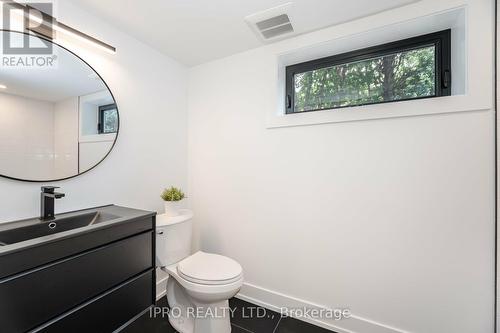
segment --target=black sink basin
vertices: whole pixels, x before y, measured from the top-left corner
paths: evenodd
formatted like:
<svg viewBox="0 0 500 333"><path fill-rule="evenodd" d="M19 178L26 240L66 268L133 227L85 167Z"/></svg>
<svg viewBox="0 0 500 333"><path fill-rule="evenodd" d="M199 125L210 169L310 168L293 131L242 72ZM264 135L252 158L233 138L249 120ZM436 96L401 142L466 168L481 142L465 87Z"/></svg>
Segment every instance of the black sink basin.
<svg viewBox="0 0 500 333"><path fill-rule="evenodd" d="M99 212L92 212L74 216L59 218L49 221L41 221L37 224L6 230L0 232L0 246L3 246L20 242L44 236L55 234L61 232L84 227L118 218L118 216L107 213Z"/></svg>

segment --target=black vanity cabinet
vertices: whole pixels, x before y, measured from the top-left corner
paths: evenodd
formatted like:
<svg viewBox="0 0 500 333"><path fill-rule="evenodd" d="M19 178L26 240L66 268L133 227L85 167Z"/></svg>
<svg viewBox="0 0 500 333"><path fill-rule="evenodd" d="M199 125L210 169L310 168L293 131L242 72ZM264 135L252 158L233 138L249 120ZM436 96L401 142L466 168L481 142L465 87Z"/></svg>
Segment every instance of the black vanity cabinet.
<svg viewBox="0 0 500 333"><path fill-rule="evenodd" d="M48 242L38 239L41 243L0 254L0 331L4 333L33 332L86 332L113 332L121 328L146 310L155 303L155 214L113 206L99 208L116 215L117 219L109 221L101 226L77 229L59 238L57 234Z"/></svg>

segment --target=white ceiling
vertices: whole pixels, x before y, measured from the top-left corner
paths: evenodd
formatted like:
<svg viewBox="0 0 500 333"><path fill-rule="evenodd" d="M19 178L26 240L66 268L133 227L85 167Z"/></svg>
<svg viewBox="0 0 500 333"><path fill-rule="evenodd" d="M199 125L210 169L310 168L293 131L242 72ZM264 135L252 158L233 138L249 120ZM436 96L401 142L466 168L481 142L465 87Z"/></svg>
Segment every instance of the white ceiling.
<svg viewBox="0 0 500 333"><path fill-rule="evenodd" d="M262 43L243 19L249 15L281 5L290 1L293 2L289 15L296 31L300 33L308 32L411 3L419 0L141 0L66 0L74 3L91 13L106 20L118 28L188 66L192 66L227 56L260 46Z"/></svg>

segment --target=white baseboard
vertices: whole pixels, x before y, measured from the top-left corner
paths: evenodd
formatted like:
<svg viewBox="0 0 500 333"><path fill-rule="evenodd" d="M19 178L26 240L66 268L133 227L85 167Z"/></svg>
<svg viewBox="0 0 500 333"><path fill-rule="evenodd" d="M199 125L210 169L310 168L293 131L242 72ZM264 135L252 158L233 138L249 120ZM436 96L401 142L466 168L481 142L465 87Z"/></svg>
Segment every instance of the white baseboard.
<svg viewBox="0 0 500 333"><path fill-rule="evenodd" d="M236 297L238 298L274 311L281 312L281 308L298 309L325 309L325 307L273 291L247 283L245 283ZM305 318L295 318L302 320L329 330L333 330L339 333L409 333L409 332L382 324L368 319L357 316L353 314L349 319L336 320L329 318L316 319L307 317Z"/></svg>
<svg viewBox="0 0 500 333"><path fill-rule="evenodd" d="M156 299L157 301L166 295L166 283L168 280L168 276L166 276L162 278L157 280L156 285Z"/></svg>
<svg viewBox="0 0 500 333"><path fill-rule="evenodd" d="M156 301L160 300L160 299L166 295L166 290L160 292L158 293L157 291L156 297Z"/></svg>

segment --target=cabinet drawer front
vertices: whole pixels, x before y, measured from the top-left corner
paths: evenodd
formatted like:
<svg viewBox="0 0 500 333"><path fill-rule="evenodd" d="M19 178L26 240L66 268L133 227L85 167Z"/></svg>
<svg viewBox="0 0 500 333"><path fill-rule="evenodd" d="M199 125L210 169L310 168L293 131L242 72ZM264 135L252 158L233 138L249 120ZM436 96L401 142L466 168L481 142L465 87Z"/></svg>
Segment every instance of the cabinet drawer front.
<svg viewBox="0 0 500 333"><path fill-rule="evenodd" d="M6 278L12 275L17 274L30 269L48 264L55 261L90 250L94 248L150 230L154 230L154 218L145 218L136 220L121 224L80 234L73 237L40 245L34 248L29 248L24 250L0 257L0 279ZM32 255L35 251L36 255Z"/></svg>
<svg viewBox="0 0 500 333"><path fill-rule="evenodd" d="M24 332L34 328L107 290L148 269L152 268L153 263L152 250L154 233L147 232L82 254L0 282L0 326L3 332Z"/></svg>
<svg viewBox="0 0 500 333"><path fill-rule="evenodd" d="M36 332L51 333L111 333L126 323L131 319L149 307L154 304L153 293L153 271L144 274L116 290L96 300L69 314L41 330Z"/></svg>

